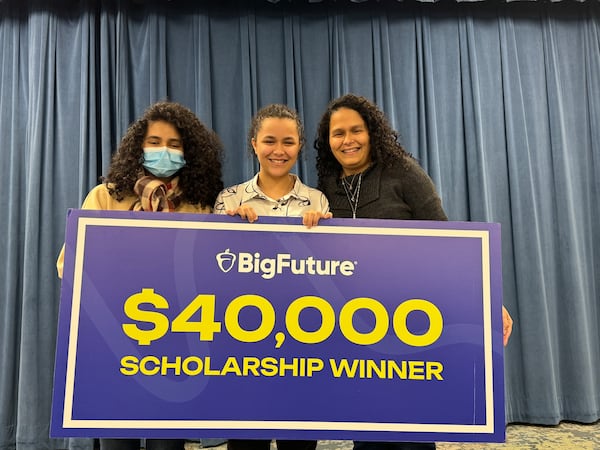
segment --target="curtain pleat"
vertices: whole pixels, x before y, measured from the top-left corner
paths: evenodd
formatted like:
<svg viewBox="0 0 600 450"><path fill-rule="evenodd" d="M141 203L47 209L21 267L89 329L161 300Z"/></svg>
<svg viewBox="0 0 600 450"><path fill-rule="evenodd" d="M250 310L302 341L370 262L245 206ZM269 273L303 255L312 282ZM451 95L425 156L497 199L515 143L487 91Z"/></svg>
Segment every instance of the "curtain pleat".
<svg viewBox="0 0 600 450"><path fill-rule="evenodd" d="M0 206L4 212L1 222L3 235L12 237L0 239L0 254L7 263L0 267L0 296L6 301L0 301L0 345L2 360L0 367L0 433L3 438L1 444L15 442L17 431L18 391L21 341L20 334L22 319L21 308L23 245L23 218L24 208L12 207L13 202L24 205L24 184L22 168L25 160L24 143L24 87L21 81L25 65L22 60L26 41L23 30L15 20L1 22L0 35L3 50L0 56L0 110L13 112L9 115L3 113L0 122L0 134L3 138L5 148L11 149L0 153L5 164L0 164L0 176L4 183L4 195L0 196ZM5 12L12 15L13 11L9 9Z"/></svg>
<svg viewBox="0 0 600 450"><path fill-rule="evenodd" d="M450 219L498 222L502 225L503 301L515 319L514 333L505 353L506 417L509 422L555 424L562 420L590 422L600 419L600 390L596 378L600 368L600 100L600 7L598 2L506 5L485 3L435 5L367 2L349 7L347 2L307 6L262 2L232 2L226 10L208 2L100 2L85 0L69 6L35 6L8 0L0 2L0 133L2 137L0 177L3 181L0 256L6 263L0 267L0 449L91 448L91 439L52 440L48 438L54 351L60 285L54 263L63 241L66 210L78 207L85 195L107 171L112 153L129 124L153 101L168 99L184 103L219 134L225 145L224 181L227 186L250 178L259 167L245 145L252 113L269 102L287 103L299 111L304 120L307 143L295 170L307 184L316 185L315 154L312 144L320 116L330 99L351 91L371 98L382 107L404 144L434 179Z"/></svg>

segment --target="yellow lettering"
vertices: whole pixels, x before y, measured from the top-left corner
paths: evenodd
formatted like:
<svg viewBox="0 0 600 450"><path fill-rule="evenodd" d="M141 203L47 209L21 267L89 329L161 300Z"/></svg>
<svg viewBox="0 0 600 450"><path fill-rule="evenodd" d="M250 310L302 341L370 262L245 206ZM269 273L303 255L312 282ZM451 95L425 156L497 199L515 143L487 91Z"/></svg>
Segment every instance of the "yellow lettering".
<svg viewBox="0 0 600 450"><path fill-rule="evenodd" d="M160 367L161 375L166 376L169 370L169 369L173 369L175 375L181 375L181 357L179 356L175 357L175 361L169 362L167 356L163 356Z"/></svg>
<svg viewBox="0 0 600 450"><path fill-rule="evenodd" d="M441 373L443 370L443 365L439 362L435 362L431 361L426 363L427 375L427 380L431 380L433 375L435 378L439 380L443 380Z"/></svg>
<svg viewBox="0 0 600 450"><path fill-rule="evenodd" d="M443 318L441 313L437 306L427 300L419 299L411 299L400 304L396 309L393 316L393 327L399 339L408 345L416 347L422 347L431 345L439 339L443 330ZM418 335L413 334L408 328L406 324L408 315L414 311L420 311L426 314L429 320L429 328L424 334Z"/></svg>
<svg viewBox="0 0 600 450"><path fill-rule="evenodd" d="M388 369L387 378L390 379L394 378L394 375L401 379L407 379L407 361L401 361L401 367L399 367L396 361L392 360L388 362Z"/></svg>
<svg viewBox="0 0 600 450"><path fill-rule="evenodd" d="M280 358L279 367L279 376L284 377L287 369L291 372L291 376L298 376L298 360L297 358L293 358L291 363L287 363L285 358Z"/></svg>
<svg viewBox="0 0 600 450"><path fill-rule="evenodd" d="M424 362L422 361L409 361L409 379L414 379L421 380L425 379L424 372Z"/></svg>
<svg viewBox="0 0 600 450"><path fill-rule="evenodd" d="M344 375L348 378L352 378L355 376L359 360L353 360L351 367L347 359L342 359L338 362L334 359L329 359L330 366L334 377L339 378Z"/></svg>
<svg viewBox="0 0 600 450"><path fill-rule="evenodd" d="M367 378L373 378L374 373L379 378L385 378L386 372L385 368L386 368L386 360L379 361L379 365L375 360L366 360L367 366L366 368Z"/></svg>
<svg viewBox="0 0 600 450"><path fill-rule="evenodd" d="M260 373L264 376L276 376L278 373L277 360L272 357L266 357L261 360L261 369Z"/></svg>
<svg viewBox="0 0 600 450"><path fill-rule="evenodd" d="M141 359L139 366L141 373L145 375L154 375L158 373L160 369L160 361L157 357L153 356L147 356ZM146 364L151 363L155 366L152 369L148 368Z"/></svg>
<svg viewBox="0 0 600 450"><path fill-rule="evenodd" d="M138 373L138 363L139 361L137 357L133 356L124 356L121 360L121 365L120 372L124 375L130 376L134 375Z"/></svg>
<svg viewBox="0 0 600 450"><path fill-rule="evenodd" d="M243 375L246 376L251 372L253 376L259 376L258 368L260 365L260 361L258 358L254 357L244 357L243 360Z"/></svg>
<svg viewBox="0 0 600 450"><path fill-rule="evenodd" d="M212 369L210 366L211 361L211 357L205 357L205 362L204 372L206 376L213 376L220 375L220 371Z"/></svg>
<svg viewBox="0 0 600 450"><path fill-rule="evenodd" d="M228 357L220 368L211 367L211 357L207 356L203 357L193 355L184 358L180 356L173 357L165 356L159 357L152 355L145 356L141 360L131 354L121 358L119 372L126 376L132 376L140 373L146 376L153 376L158 374L164 376L170 373L177 375L197 376L204 372L204 376L223 376L230 375L237 376L272 377L276 376L311 377L324 369L325 363L321 358L306 358L244 357L240 359L234 356ZM436 361L423 361L355 359L351 360L343 359L337 360L332 358L328 360L332 376L336 378L386 379L419 380L443 380L443 363Z"/></svg>
<svg viewBox="0 0 600 450"><path fill-rule="evenodd" d="M203 368L203 364L201 358L194 356L189 357L185 358L182 365L182 369L185 374L189 376L193 376L197 375L201 373ZM195 369L191 369L190 366L191 364L195 364Z"/></svg>
<svg viewBox="0 0 600 450"><path fill-rule="evenodd" d="M318 372L322 370L324 368L324 364L322 360L318 358L308 358L307 376L312 377L314 372Z"/></svg>
<svg viewBox="0 0 600 450"><path fill-rule="evenodd" d="M238 376L241 376L242 372L240 368L236 358L234 357L229 357L226 361L221 371L221 375L225 375L229 373L232 373Z"/></svg>
<svg viewBox="0 0 600 450"><path fill-rule="evenodd" d="M339 378L343 377L350 378L373 379L371 378L388 379L392 379L396 378L406 380L433 380L431 379L443 380L443 367L442 363L435 361L407 361L359 359L350 362L346 359L342 359L338 361L334 359L329 359L329 364L331 368L332 374L335 378Z"/></svg>

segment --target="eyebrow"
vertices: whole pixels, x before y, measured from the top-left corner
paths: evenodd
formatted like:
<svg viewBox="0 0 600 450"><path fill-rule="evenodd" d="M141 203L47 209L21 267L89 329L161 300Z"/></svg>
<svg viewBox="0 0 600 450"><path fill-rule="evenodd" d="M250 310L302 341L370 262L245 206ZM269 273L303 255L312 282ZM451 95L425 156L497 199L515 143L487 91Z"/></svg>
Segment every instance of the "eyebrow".
<svg viewBox="0 0 600 450"><path fill-rule="evenodd" d="M146 136L145 140L156 139L160 140L164 139L160 136L150 135L151 136ZM172 137L174 138L169 138L168 137L167 142L180 142L183 140L180 138Z"/></svg>
<svg viewBox="0 0 600 450"><path fill-rule="evenodd" d="M286 136L281 137L281 140L298 140L298 136L290 135ZM278 138L274 135L265 135L261 138L264 139L276 139Z"/></svg>
<svg viewBox="0 0 600 450"><path fill-rule="evenodd" d="M346 129L354 130L360 128L366 128L366 125L362 124L354 124L347 127L340 127L332 128L330 129L330 133L332 132L339 131L343 131Z"/></svg>

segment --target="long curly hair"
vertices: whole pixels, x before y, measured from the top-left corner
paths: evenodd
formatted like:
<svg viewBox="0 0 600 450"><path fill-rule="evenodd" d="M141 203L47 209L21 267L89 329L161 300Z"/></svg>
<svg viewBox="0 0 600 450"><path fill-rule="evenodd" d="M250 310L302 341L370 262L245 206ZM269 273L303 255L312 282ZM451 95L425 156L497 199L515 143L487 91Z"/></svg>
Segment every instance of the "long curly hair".
<svg viewBox="0 0 600 450"><path fill-rule="evenodd" d="M316 163L318 176L318 187L322 189L325 179L331 176L340 177L342 170L340 163L335 159L329 143L330 126L331 114L342 108L351 109L359 113L366 125L369 136L370 154L372 162L391 166L398 162L403 162L412 157L399 142L399 133L392 128L384 114L376 105L365 97L353 94L346 94L330 102L318 125L317 136L314 142L314 146L317 151Z"/></svg>
<svg viewBox="0 0 600 450"><path fill-rule="evenodd" d="M120 202L125 196L134 195L134 185L139 178L144 175L143 160L143 145L149 122L162 121L170 123L177 129L181 136L186 164L178 173L179 180L178 185L182 192L182 201L189 203L212 207L219 192L223 189L222 172L222 160L223 146L215 132L204 125L192 111L180 104L172 102L159 102L152 105L133 123L129 127L112 159L107 176L103 178L111 196Z"/></svg>

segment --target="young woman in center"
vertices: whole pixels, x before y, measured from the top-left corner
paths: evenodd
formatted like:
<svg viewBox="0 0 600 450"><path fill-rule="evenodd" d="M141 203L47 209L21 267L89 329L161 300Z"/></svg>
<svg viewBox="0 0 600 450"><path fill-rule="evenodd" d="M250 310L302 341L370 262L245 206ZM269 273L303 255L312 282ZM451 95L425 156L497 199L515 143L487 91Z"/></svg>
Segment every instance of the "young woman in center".
<svg viewBox="0 0 600 450"><path fill-rule="evenodd" d="M297 112L282 104L272 104L261 108L253 118L248 135L249 148L256 156L260 165L259 172L251 179L243 183L224 189L217 197L214 208L215 213L220 214L239 215L251 222L259 220L259 216L302 217L304 226L311 227L318 224L320 218L330 218L329 204L323 193L302 183L298 177L290 172L297 160L305 141L303 127ZM269 450L272 440L229 439L227 446L228 450ZM318 441L308 440L276 440L278 450L315 450Z"/></svg>
<svg viewBox="0 0 600 450"><path fill-rule="evenodd" d="M320 218L330 218L329 203L323 193L302 183L296 175L290 173L297 160L305 141L303 126L296 111L283 104L271 104L260 109L253 118L248 135L249 148L257 157L260 167L259 172L251 179L243 183L224 189L218 196L214 206L214 213L219 214L239 215L251 222L257 221L260 216L302 217L304 226L311 227L318 224Z"/></svg>

